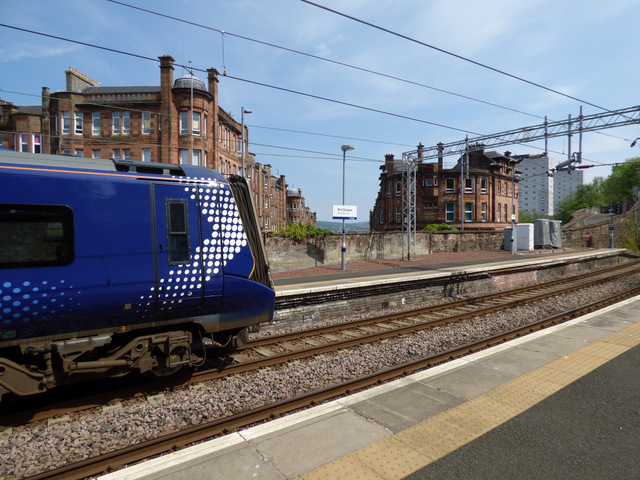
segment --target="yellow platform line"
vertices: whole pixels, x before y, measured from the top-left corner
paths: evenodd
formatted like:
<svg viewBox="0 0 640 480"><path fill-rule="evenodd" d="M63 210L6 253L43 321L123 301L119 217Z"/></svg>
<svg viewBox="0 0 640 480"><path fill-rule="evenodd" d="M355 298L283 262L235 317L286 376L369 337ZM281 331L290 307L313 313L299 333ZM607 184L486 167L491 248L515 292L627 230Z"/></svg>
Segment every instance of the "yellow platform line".
<svg viewBox="0 0 640 480"><path fill-rule="evenodd" d="M556 392L623 353L640 344L640 321L622 330L519 377L484 394L405 430L377 442L300 476L298 480L399 480L452 452L525 411Z"/></svg>

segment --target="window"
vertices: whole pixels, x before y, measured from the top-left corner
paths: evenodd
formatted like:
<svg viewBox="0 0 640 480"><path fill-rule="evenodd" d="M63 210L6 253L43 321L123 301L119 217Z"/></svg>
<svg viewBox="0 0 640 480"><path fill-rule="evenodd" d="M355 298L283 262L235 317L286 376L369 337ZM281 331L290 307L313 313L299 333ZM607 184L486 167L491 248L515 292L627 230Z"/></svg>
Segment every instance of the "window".
<svg viewBox="0 0 640 480"><path fill-rule="evenodd" d="M142 150L142 161L147 162L151 162L151 149L145 148L143 149Z"/></svg>
<svg viewBox="0 0 640 480"><path fill-rule="evenodd" d="M62 134L70 134L70 112L68 111L63 111L61 112L62 118Z"/></svg>
<svg viewBox="0 0 640 480"><path fill-rule="evenodd" d="M74 112L74 130L75 134L82 135L83 133L83 117L84 117L82 112Z"/></svg>
<svg viewBox="0 0 640 480"><path fill-rule="evenodd" d="M201 166L201 150L195 150L195 148L192 152L192 165L199 166Z"/></svg>
<svg viewBox="0 0 640 480"><path fill-rule="evenodd" d="M76 156L83 157L84 155L84 150L82 149L76 149L74 155Z"/></svg>
<svg viewBox="0 0 640 480"><path fill-rule="evenodd" d="M74 261L73 211L67 206L37 205L0 204L0 243L2 247L0 251L0 269L7 268L26 268L68 265Z"/></svg>
<svg viewBox="0 0 640 480"><path fill-rule="evenodd" d="M194 135L196 135L200 136L201 134L201 113L197 112L193 112L192 117L192 131Z"/></svg>
<svg viewBox="0 0 640 480"><path fill-rule="evenodd" d="M207 136L208 118L208 117L205 113L203 121L203 134L206 138Z"/></svg>
<svg viewBox="0 0 640 480"><path fill-rule="evenodd" d="M268 196L264 196L264 209L269 208L269 198ZM295 209L297 208L297 204L294 204Z"/></svg>
<svg viewBox="0 0 640 480"><path fill-rule="evenodd" d="M481 181L481 192L482 194L486 194L487 192L487 180L486 178L482 178Z"/></svg>
<svg viewBox="0 0 640 480"><path fill-rule="evenodd" d="M130 112L126 111L122 113L122 119L123 129L122 133L125 135L130 135Z"/></svg>
<svg viewBox="0 0 640 480"><path fill-rule="evenodd" d="M173 265L190 263L188 221L187 200L181 199L166 199L167 225L167 246L168 263Z"/></svg>
<svg viewBox="0 0 640 480"><path fill-rule="evenodd" d="M507 222L508 220L508 208L507 204L504 204L504 221Z"/></svg>
<svg viewBox="0 0 640 480"><path fill-rule="evenodd" d="M100 112L92 112L92 135L97 136L99 136L101 132L100 129L100 122L101 116Z"/></svg>
<svg viewBox="0 0 640 480"><path fill-rule="evenodd" d="M500 222L501 220L502 215L501 212L501 204L496 205L498 206L497 217L497 221Z"/></svg>
<svg viewBox="0 0 640 480"><path fill-rule="evenodd" d="M401 205L396 205L395 208L395 221L396 223L400 223L401 221Z"/></svg>
<svg viewBox="0 0 640 480"><path fill-rule="evenodd" d="M181 111L179 114L179 125L180 135L188 135L189 133L188 124L188 120L189 112L187 111Z"/></svg>
<svg viewBox="0 0 640 480"><path fill-rule="evenodd" d="M142 134L146 135L151 134L151 112L147 111L143 111L142 114Z"/></svg>
<svg viewBox="0 0 640 480"><path fill-rule="evenodd" d="M32 134L32 143L33 153L37 153L37 154L41 153L41 135L36 133L37 134Z"/></svg>
<svg viewBox="0 0 640 480"><path fill-rule="evenodd" d="M99 149L96 149L92 150L92 158L96 159L97 158L101 158L101 150Z"/></svg>
<svg viewBox="0 0 640 480"><path fill-rule="evenodd" d="M113 151L112 158L118 160L122 159L129 160L131 159L131 150L129 149L113 149Z"/></svg>
<svg viewBox="0 0 640 480"><path fill-rule="evenodd" d="M473 220L473 203L469 202L465 202L465 221L472 222Z"/></svg>
<svg viewBox="0 0 640 480"><path fill-rule="evenodd" d="M189 150L187 149L180 149L179 152L180 164L189 164Z"/></svg>
<svg viewBox="0 0 640 480"><path fill-rule="evenodd" d="M486 222L487 220L487 203L485 202L484 201L481 205L481 220L482 222Z"/></svg>
<svg viewBox="0 0 640 480"><path fill-rule="evenodd" d="M428 177L424 179L424 186L432 187L433 185L433 177Z"/></svg>
<svg viewBox="0 0 640 480"><path fill-rule="evenodd" d="M396 182L396 196L400 196L401 192L401 184L400 182Z"/></svg>
<svg viewBox="0 0 640 480"><path fill-rule="evenodd" d="M446 181L446 193L454 193L455 191L455 179L453 178L447 178Z"/></svg>
<svg viewBox="0 0 640 480"><path fill-rule="evenodd" d="M19 135L20 143L20 152L28 152L29 150L28 145L28 141L29 135L25 133L26 134L21 134Z"/></svg>
<svg viewBox="0 0 640 480"><path fill-rule="evenodd" d="M120 112L112 112L112 133L115 135L120 135L121 133L121 119Z"/></svg>
<svg viewBox="0 0 640 480"><path fill-rule="evenodd" d="M379 211L379 224L384 224L384 210L381 208Z"/></svg>
<svg viewBox="0 0 640 480"><path fill-rule="evenodd" d="M451 222L455 221L455 204L452 202L447 202L446 205L446 220L447 222Z"/></svg>
<svg viewBox="0 0 640 480"><path fill-rule="evenodd" d="M465 193L473 193L473 178L466 178L465 181Z"/></svg>

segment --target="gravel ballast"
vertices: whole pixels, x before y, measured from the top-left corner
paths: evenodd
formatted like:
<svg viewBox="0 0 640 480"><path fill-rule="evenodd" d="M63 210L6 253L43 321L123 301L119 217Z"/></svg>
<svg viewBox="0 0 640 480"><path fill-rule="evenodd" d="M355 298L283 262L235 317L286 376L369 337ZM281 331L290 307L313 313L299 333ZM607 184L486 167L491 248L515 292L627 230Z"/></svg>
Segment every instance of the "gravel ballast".
<svg viewBox="0 0 640 480"><path fill-rule="evenodd" d="M49 423L43 421L8 429L0 434L0 479L5 480L23 478L104 453L136 444L152 438L283 399L402 363L420 358L546 317L640 285L640 274L581 290L579 294L566 295L473 319L451 326L445 326L301 361L200 384L193 387L168 391L149 400L135 399L124 401L121 408L95 409L72 414L66 419ZM273 333L284 333L282 329Z"/></svg>

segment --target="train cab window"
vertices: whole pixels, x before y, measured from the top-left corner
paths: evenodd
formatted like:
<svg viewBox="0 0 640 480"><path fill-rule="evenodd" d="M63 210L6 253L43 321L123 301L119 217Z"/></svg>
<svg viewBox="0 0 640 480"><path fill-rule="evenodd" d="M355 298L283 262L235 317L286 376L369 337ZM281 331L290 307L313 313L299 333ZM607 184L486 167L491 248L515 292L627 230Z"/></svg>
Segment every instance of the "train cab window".
<svg viewBox="0 0 640 480"><path fill-rule="evenodd" d="M0 269L63 266L71 264L75 258L74 247L73 212L68 206L44 205L9 204L0 204Z"/></svg>
<svg viewBox="0 0 640 480"><path fill-rule="evenodd" d="M180 199L166 199L167 223L167 228L168 264L183 264L190 263L188 220L187 201Z"/></svg>

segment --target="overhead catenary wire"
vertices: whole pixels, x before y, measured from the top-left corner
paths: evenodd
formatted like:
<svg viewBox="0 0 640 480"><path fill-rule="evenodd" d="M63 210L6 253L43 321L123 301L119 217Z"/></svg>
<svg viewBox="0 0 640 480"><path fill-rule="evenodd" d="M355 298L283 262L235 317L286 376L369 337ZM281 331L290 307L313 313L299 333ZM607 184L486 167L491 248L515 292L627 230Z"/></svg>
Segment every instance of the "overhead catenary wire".
<svg viewBox="0 0 640 480"><path fill-rule="evenodd" d="M598 105L541 84L507 72L502 70L449 51L421 41L414 38L374 24L331 8L316 3L309 0L299 0L305 3L370 27L437 51L444 54L489 70L550 92L579 102L604 111L612 111L609 109Z"/></svg>
<svg viewBox="0 0 640 480"><path fill-rule="evenodd" d="M109 2L175 21L220 33L222 38L222 49L223 71L226 76L224 39L226 35L278 49L320 60L372 74L429 89L468 100L480 103L536 118L543 119L543 116L530 113L524 111L487 101L409 80L396 76L383 73L316 55L245 36L228 32L195 22L140 7L116 0L108 0ZM365 24L416 42L428 47L489 69L563 96L576 100L606 111L611 111L605 108L549 88L542 85L508 73L437 47L416 40L408 36L404 36L353 17L344 14L335 10L327 8L313 2L304 2L309 4L335 13ZM628 142L629 139L603 132L594 132L598 135L606 136Z"/></svg>
<svg viewBox="0 0 640 480"><path fill-rule="evenodd" d="M477 136L481 136L481 133L466 130L435 122L425 120L372 108L308 93L298 91L265 83L228 75L225 78L278 90L285 92L304 96L338 104L382 114L439 127ZM63 37L5 24L0 24L0 26L12 29L59 40L99 49L119 54L125 55L158 63L159 59L121 50ZM190 69L206 73L208 70L195 68Z"/></svg>
<svg viewBox="0 0 640 480"><path fill-rule="evenodd" d="M422 123L467 134L478 135L483 135L480 133L471 131L460 128L407 116L365 106L308 93L282 87L266 83L229 75L223 77L234 80L280 91L350 107L364 110L389 116ZM159 63L159 59L89 43L55 35L0 23L0 27L8 28L33 34L90 47L138 58ZM203 73L207 73L206 69L192 67L194 71L198 71ZM178 67L186 67L185 65L177 64L173 64Z"/></svg>
<svg viewBox="0 0 640 480"><path fill-rule="evenodd" d="M341 154L318 152L285 146L263 144L252 142L252 145L269 148L300 151L306 153L317 153L327 156L323 157L314 157L303 155L288 155L277 153L272 153L258 152L262 155L297 158L326 159L332 160L341 159ZM291 133L319 136L344 139L354 141L376 143L410 147L415 147L412 145L366 139L312 132L308 132L257 125L247 125L247 127L254 128L262 128L272 130L280 130ZM158 146L169 149L178 149L178 146L163 145L146 142L138 142L130 139L126 142L104 139L95 139L89 138L84 140L91 146L127 145L148 146ZM129 106L122 106L111 104L107 104L96 102L87 103L99 107L107 107L111 109L124 110L136 112L140 113L147 110L133 108ZM4 92L14 94L42 98L41 94L28 93L4 89L0 88L0 92ZM374 159L350 156L350 160L363 161L367 162L382 163L382 159ZM550 148L548 152L564 155L564 152L556 151ZM221 141L224 139L217 137L217 131L214 135L214 141ZM156 113L159 115L167 115L178 118L178 114L164 114ZM583 160L600 163L596 161L583 156ZM62 138L62 135L50 135L51 138ZM532 149L544 150L543 148L530 145ZM222 121L223 124L234 125L230 122ZM48 99L53 99L53 96L49 96Z"/></svg>
<svg viewBox="0 0 640 480"><path fill-rule="evenodd" d="M200 28L220 33L222 38L222 51L223 69L226 76L226 68L224 58L224 39L225 35L231 36L240 39L311 58L349 68L416 86L429 89L434 91L487 105L540 119L545 117L491 102L422 83L362 67L317 55L249 37L242 35L236 34L212 27L152 10L140 7L116 0L108 0L109 2L175 21Z"/></svg>

